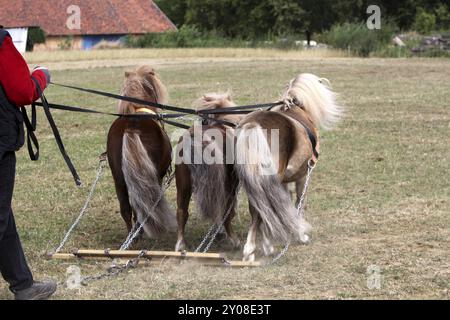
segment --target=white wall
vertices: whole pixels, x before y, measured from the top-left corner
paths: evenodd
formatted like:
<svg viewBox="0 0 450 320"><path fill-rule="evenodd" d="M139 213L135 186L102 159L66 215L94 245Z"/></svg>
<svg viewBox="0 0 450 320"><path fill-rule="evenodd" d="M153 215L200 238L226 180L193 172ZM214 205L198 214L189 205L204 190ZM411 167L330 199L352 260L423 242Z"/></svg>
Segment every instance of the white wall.
<svg viewBox="0 0 450 320"><path fill-rule="evenodd" d="M26 46L28 34L28 28L12 28L10 29L5 29L8 31L12 38L15 46L19 52L24 53L26 52Z"/></svg>

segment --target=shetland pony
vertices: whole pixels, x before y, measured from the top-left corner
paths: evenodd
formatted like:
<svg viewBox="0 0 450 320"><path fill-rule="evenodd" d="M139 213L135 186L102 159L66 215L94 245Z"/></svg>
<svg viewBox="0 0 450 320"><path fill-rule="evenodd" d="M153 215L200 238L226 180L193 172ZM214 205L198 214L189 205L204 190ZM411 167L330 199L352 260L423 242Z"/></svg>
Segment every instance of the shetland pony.
<svg viewBox="0 0 450 320"><path fill-rule="evenodd" d="M163 194L161 183L171 165L171 146L170 141L166 133L158 122L150 117L135 118L119 117L112 125L109 131L107 145L107 151L109 163L114 180L116 192L120 205L120 211L129 233L135 222L143 223L148 215L149 217L144 226L144 231L150 238L154 238L168 231L173 231L176 227L176 221ZM133 97L152 102L165 103L167 96L166 89L151 66L140 66L136 70L126 72L123 87L121 93L126 96ZM118 112L122 114L156 114L157 109L122 101L118 104Z"/></svg>
<svg viewBox="0 0 450 320"><path fill-rule="evenodd" d="M191 197L193 192L198 210L203 219L207 219L218 225L223 225L229 240L234 247L240 246L240 241L232 229L231 222L235 214L235 209L239 184L233 166L233 155L229 164L226 158L227 146L235 145L234 129L230 126L211 121L206 121L201 125L194 125L181 137L177 146L177 159L175 167L175 172L177 192L177 205L178 239L175 250L180 252L186 248L185 237L185 227L189 214L188 210ZM197 101L197 110L216 109L231 107L235 106L231 99L230 94L207 94ZM217 114L210 117L237 124L241 116L233 115ZM215 158L221 160L213 163L205 163L203 157L206 148L215 149L212 153ZM201 136L194 135L197 129ZM200 161L196 162L196 155Z"/></svg>
<svg viewBox="0 0 450 320"><path fill-rule="evenodd" d="M243 252L243 261L255 261L256 239L258 229L262 234L262 245L265 256L274 253L273 241L286 243L292 239L309 244L311 227L303 217L298 217L296 209L293 205L286 185L291 182L296 182L297 204L302 193L308 168L308 163L314 156L310 135L313 134L318 143L319 138L317 128L330 129L339 120L342 109L336 102L335 94L330 88L328 80L320 78L311 74L302 74L291 80L280 105L269 111L256 111L243 118L236 130L237 136L236 149L241 159L237 158L235 166L238 177L247 193L252 221ZM273 129L278 131L278 141L272 141ZM275 169L271 172L267 171L268 166ZM278 148L271 147L278 142Z"/></svg>

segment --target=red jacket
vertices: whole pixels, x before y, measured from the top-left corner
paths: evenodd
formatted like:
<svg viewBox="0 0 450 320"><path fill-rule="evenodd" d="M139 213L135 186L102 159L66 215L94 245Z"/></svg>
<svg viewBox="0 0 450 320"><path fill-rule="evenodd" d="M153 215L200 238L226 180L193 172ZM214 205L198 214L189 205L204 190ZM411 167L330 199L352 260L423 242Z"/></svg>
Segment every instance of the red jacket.
<svg viewBox="0 0 450 320"><path fill-rule="evenodd" d="M43 90L47 87L46 76L42 70L34 71L31 75L27 64L20 53L16 49L10 36L8 34L2 43L0 43L0 83L4 90L9 101L18 107L29 105L39 98L39 95L36 84L32 78L34 78L39 84L42 90Z"/></svg>

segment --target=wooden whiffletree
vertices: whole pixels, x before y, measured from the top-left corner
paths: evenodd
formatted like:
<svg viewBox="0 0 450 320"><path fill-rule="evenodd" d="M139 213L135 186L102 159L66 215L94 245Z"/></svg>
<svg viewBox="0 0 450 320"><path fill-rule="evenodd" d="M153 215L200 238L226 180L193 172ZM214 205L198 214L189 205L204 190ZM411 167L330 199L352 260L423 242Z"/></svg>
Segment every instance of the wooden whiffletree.
<svg viewBox="0 0 450 320"><path fill-rule="evenodd" d="M58 253L48 254L48 259L63 260L86 259L133 259L140 258L145 259L151 262L176 261L191 261L203 265L214 266L237 267L258 267L262 265L258 262L248 262L228 260L226 255L223 253L208 253L188 252L162 251L116 250L77 250L71 253Z"/></svg>
<svg viewBox="0 0 450 320"><path fill-rule="evenodd" d="M164 251L126 250L131 244L133 240L139 233L139 229L134 232L131 232L121 249L117 250L77 250L70 253L62 253L61 251L73 231L84 215L93 196L96 186L102 175L106 162L106 157L103 153L100 157L100 161L97 176L92 185L90 192L82 209L79 215L67 232L62 241L54 253L48 253L46 258L57 260L92 259L130 259L128 260L144 259L151 262L176 261L192 261L204 265L234 267L258 267L262 264L258 262L229 261L224 253L212 253Z"/></svg>

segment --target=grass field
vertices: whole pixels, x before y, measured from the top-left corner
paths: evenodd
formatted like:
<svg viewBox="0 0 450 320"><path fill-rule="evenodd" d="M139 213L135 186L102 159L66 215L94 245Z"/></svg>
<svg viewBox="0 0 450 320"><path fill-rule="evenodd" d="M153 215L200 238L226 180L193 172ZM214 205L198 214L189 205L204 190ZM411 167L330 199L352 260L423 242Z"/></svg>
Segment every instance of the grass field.
<svg viewBox="0 0 450 320"><path fill-rule="evenodd" d="M307 299L314 298L337 299L410 299L449 299L450 261L450 86L450 59L363 59L336 57L294 56L290 53L272 52L247 53L244 59L237 53L226 56L211 54L189 55L181 60L159 53L135 53L139 57L118 52L108 64L83 57L76 58L68 52L71 62L65 67L64 54L45 55L35 54L28 57L32 63L54 66L53 81L116 92L120 89L124 68L137 63L154 63L170 93L172 105L187 106L205 92L231 89L237 103L269 102L277 99L287 81L300 72L310 72L329 78L346 109L346 118L335 131L322 133L321 158L310 188L307 216L314 228L312 245L292 246L287 255L276 265L255 269L230 269L167 264L140 267L114 279L99 281L73 291L61 285L54 299L255 299ZM41 160L37 163L29 162L25 149L18 154L18 170L14 206L18 226L29 261L36 278L52 277L64 284L67 267L78 264L84 275L102 273L109 264L104 262L58 262L45 260L45 253L55 247L83 204L96 171L98 155L105 151L106 135L113 118L54 112L67 148L85 183L85 188L75 188L42 114L38 134L41 144ZM110 172L106 171L87 214L65 248L117 248L127 235L121 219ZM116 102L51 86L47 92L49 101L91 107L105 111L114 111ZM193 214L186 229L189 248L194 249L210 226ZM135 248L173 250L176 236L169 235L157 241L141 240ZM242 240L246 235L250 218L242 195L235 226ZM369 289L367 269L374 264L381 272L381 289ZM213 245L212 252L223 251L238 258L241 252L233 252L225 243ZM7 299L11 297L4 282L0 282L0 298ZM172 185L167 196L174 207L176 190Z"/></svg>

